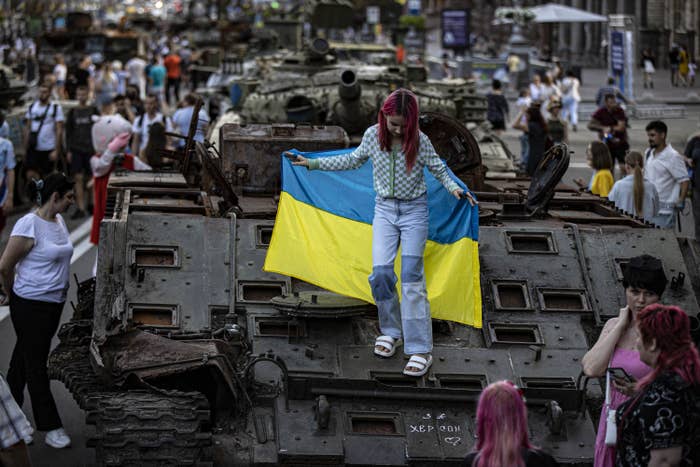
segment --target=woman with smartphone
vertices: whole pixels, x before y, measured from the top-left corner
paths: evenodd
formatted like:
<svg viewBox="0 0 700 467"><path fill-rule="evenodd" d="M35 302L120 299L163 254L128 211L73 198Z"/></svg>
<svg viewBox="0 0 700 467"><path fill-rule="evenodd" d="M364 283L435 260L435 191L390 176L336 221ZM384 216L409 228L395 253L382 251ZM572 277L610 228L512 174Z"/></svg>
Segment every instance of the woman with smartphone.
<svg viewBox="0 0 700 467"><path fill-rule="evenodd" d="M639 335L636 344L641 360L653 369L636 386L636 392L632 398L621 405L617 411L616 420L619 431L616 464L622 467L644 465L697 466L700 461L700 357L690 335L690 321L688 315L678 307L655 304L644 309L637 315L636 326Z"/></svg>
<svg viewBox="0 0 700 467"><path fill-rule="evenodd" d="M646 254L631 259L623 270L623 285L625 289L626 306L620 310L619 316L607 321L596 343L582 359L583 372L590 377L604 377L608 368L612 371L610 379L609 400L602 408L596 441L594 467L611 467L615 465L615 447L606 445L607 417L609 411L613 411L629 398L626 394L634 387L635 381L641 379L651 372L651 368L640 359L639 353L636 349L637 331L635 323L637 314L647 306L658 302L667 284L667 280L660 260Z"/></svg>

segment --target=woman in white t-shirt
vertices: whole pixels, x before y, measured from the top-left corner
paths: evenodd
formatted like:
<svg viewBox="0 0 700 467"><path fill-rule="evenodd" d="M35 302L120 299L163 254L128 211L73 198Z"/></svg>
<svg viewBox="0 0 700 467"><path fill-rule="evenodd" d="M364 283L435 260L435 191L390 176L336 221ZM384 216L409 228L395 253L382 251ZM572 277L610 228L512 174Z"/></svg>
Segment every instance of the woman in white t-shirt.
<svg viewBox="0 0 700 467"><path fill-rule="evenodd" d="M54 448L65 448L72 442L63 428L50 387L47 372L47 360L52 339L59 324L69 285L70 262L73 251L68 230L60 213L65 212L74 202L73 183L62 174L54 173L41 180L35 180L29 183L29 195L40 207L17 221L0 261L0 277L4 290L10 294L4 301L9 302L11 319L17 338L7 375L7 380L14 398L21 407L24 399L24 387L28 387L37 430L46 431L45 443Z"/></svg>

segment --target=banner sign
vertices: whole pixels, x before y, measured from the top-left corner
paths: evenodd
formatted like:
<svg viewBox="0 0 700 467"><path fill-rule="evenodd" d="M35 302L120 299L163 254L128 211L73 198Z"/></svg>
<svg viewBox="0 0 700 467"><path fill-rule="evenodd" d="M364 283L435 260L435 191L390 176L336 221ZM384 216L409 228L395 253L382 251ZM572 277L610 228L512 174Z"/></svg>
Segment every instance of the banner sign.
<svg viewBox="0 0 700 467"><path fill-rule="evenodd" d="M469 40L470 31L469 24L470 11L467 9L444 9L441 15L442 37L442 47L450 49L468 49L470 45Z"/></svg>
<svg viewBox="0 0 700 467"><path fill-rule="evenodd" d="M625 58L624 47L624 33L621 31L611 31L610 56L612 73L617 74L622 74L624 71Z"/></svg>

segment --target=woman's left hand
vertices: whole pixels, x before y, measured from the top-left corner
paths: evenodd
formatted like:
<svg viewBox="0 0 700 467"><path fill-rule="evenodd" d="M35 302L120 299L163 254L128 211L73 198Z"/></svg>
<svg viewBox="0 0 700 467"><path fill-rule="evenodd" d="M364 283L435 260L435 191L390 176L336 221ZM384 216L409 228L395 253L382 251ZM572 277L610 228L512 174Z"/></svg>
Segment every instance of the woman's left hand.
<svg viewBox="0 0 700 467"><path fill-rule="evenodd" d="M624 380L614 379L613 377L612 381L613 385L617 391L629 397L635 394L636 390L636 382L629 382Z"/></svg>
<svg viewBox="0 0 700 467"><path fill-rule="evenodd" d="M460 188L458 188L452 191L452 195L456 197L458 199L464 198L468 200L471 206L472 206L478 205L478 203L472 195L471 193L467 192Z"/></svg>

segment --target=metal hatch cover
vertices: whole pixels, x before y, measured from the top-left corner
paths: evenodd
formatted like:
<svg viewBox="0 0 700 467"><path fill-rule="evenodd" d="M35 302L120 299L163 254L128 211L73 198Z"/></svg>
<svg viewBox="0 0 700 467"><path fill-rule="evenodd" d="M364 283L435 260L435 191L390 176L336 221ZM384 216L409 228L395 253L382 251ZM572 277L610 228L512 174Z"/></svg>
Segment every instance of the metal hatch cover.
<svg viewBox="0 0 700 467"><path fill-rule="evenodd" d="M336 294L328 291L300 291L290 295L283 295L272 298L270 302L276 309L288 315L305 318L344 318L363 315L368 312L372 312L376 310L375 306L361 300Z"/></svg>
<svg viewBox="0 0 700 467"><path fill-rule="evenodd" d="M556 187L561 180L569 166L570 157L568 147L564 144L557 144L545 152L531 179L526 206L528 210L533 214L545 208L553 196Z"/></svg>
<svg viewBox="0 0 700 467"><path fill-rule="evenodd" d="M483 182L481 151L475 138L462 122L450 116L434 112L422 112L419 118L420 130L427 135L439 156L444 159L450 169L473 190L481 191Z"/></svg>

